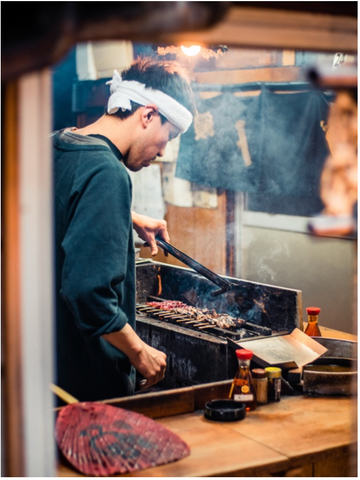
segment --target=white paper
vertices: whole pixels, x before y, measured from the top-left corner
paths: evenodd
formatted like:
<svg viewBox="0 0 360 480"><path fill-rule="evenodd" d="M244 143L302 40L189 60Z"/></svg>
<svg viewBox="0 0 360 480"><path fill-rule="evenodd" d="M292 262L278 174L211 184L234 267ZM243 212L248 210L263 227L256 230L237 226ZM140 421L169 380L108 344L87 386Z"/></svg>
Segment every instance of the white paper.
<svg viewBox="0 0 360 480"><path fill-rule="evenodd" d="M288 368L295 368L303 366L314 361L327 351L325 347L321 345L313 339L296 328L290 335L275 335L264 338L251 340L240 342L235 342L242 348L252 350L254 361L262 366L282 366Z"/></svg>
<svg viewBox="0 0 360 480"><path fill-rule="evenodd" d="M171 205L181 207L192 207L193 203L192 193L191 188L191 183L185 180L175 177L174 174L176 166L175 164L163 164L163 188L164 198L165 202Z"/></svg>

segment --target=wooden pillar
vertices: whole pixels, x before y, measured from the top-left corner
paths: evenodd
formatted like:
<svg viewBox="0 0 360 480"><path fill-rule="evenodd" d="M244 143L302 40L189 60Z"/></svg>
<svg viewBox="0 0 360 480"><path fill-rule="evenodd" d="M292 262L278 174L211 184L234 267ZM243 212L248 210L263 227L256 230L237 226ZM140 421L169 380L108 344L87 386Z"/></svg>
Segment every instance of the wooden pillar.
<svg viewBox="0 0 360 480"><path fill-rule="evenodd" d="M53 301L52 210L52 165L49 135L51 128L51 103L50 72L44 71L19 78L13 83L5 84L3 91L3 110L4 126L3 130L2 213L2 244L3 248L2 283L2 441L3 476L19 477L24 476L52 476L55 469L55 444L53 422L53 396L49 387L53 379L53 329L54 317L52 305Z"/></svg>
<svg viewBox="0 0 360 480"><path fill-rule="evenodd" d="M3 140L2 201L2 242L3 246L2 287L2 417L3 421L2 444L2 476L20 477L24 475L23 421L22 416L23 407L22 382L21 330L20 299L20 248L19 183L18 118L17 108L18 94L18 84L14 82L4 86L3 93Z"/></svg>

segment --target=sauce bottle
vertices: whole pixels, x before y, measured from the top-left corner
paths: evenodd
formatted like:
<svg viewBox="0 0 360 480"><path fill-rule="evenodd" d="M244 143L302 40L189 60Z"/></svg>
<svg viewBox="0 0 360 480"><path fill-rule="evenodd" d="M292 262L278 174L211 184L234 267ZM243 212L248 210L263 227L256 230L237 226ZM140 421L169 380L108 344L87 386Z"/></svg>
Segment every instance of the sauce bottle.
<svg viewBox="0 0 360 480"><path fill-rule="evenodd" d="M307 326L305 330L305 334L312 337L315 336L322 336L321 333L318 323L318 317L321 310L319 307L309 307L307 308L306 308L308 316L308 322Z"/></svg>
<svg viewBox="0 0 360 480"><path fill-rule="evenodd" d="M232 399L244 403L246 407L246 411L254 410L257 406L255 389L252 380L250 369L250 363L253 353L252 351L244 349L239 349L235 352L238 359L238 370L233 380L229 396Z"/></svg>

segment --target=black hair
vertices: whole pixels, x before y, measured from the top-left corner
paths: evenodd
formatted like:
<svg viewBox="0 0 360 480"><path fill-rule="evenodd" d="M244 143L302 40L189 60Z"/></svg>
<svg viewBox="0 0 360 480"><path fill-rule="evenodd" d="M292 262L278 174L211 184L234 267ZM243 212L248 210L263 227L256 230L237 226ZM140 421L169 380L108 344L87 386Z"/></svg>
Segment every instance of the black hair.
<svg viewBox="0 0 360 480"><path fill-rule="evenodd" d="M195 115L196 109L194 98L187 72L178 62L166 60L159 60L153 57L138 57L131 65L128 69L122 70L121 75L122 79L128 81L137 81L144 84L147 88L151 88L159 90L165 93L173 98ZM120 109L114 114L123 119L133 114L140 106L132 101L132 111L123 111ZM162 117L162 121L167 120Z"/></svg>

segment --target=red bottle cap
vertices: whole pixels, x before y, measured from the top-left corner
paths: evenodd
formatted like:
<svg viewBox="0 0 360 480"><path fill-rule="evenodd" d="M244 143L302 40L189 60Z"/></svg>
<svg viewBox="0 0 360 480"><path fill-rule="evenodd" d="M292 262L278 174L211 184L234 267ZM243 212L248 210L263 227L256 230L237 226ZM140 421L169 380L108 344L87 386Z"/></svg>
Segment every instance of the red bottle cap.
<svg viewBox="0 0 360 480"><path fill-rule="evenodd" d="M321 310L321 308L317 307L307 307L306 310L307 310L307 314L310 315L319 315L319 314Z"/></svg>
<svg viewBox="0 0 360 480"><path fill-rule="evenodd" d="M245 360L249 360L252 358L253 354L253 352L249 350L245 349L239 349L235 352L236 354L238 359Z"/></svg>

